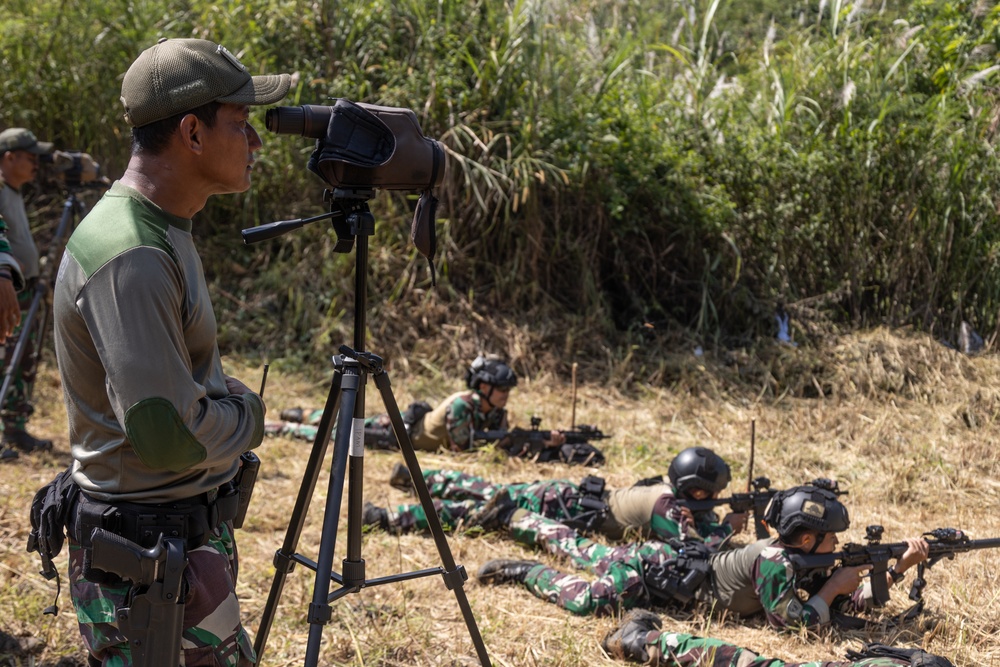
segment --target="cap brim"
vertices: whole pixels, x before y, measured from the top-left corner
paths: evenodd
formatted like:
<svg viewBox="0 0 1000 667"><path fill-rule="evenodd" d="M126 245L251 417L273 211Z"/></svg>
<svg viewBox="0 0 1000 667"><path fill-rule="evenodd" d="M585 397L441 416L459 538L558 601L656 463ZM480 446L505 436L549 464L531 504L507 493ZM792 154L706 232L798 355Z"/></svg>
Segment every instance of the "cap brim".
<svg viewBox="0 0 1000 667"><path fill-rule="evenodd" d="M289 74L279 74L277 75L268 75L254 76L243 86L232 94L219 98L215 101L226 103L253 105L264 105L276 103L286 96L291 84L291 78Z"/></svg>
<svg viewBox="0 0 1000 667"><path fill-rule="evenodd" d="M53 152L54 148L54 144L50 142L39 142L32 146L23 150L27 151L27 152L39 155L49 154Z"/></svg>

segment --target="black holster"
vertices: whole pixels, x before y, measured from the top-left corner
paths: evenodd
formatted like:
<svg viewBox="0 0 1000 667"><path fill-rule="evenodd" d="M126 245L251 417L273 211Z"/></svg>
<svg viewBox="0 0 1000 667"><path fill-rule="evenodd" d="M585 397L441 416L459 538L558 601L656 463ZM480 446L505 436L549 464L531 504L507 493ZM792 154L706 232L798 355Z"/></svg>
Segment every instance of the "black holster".
<svg viewBox="0 0 1000 667"><path fill-rule="evenodd" d="M98 528L93 531L89 554L95 569L110 573L132 584L124 605L116 609L116 619L119 629L127 640L132 654L132 662L136 667L179 666L184 616L184 603L187 593L183 575L188 563L185 544L182 539L159 536L155 545L148 549L108 531Z"/></svg>
<svg viewBox="0 0 1000 667"><path fill-rule="evenodd" d="M644 574L644 579L651 601L663 604L675 604L686 605L694 598L698 590L708 577L711 570L711 551L704 543L671 541L671 546L677 550L677 555L662 564L648 568Z"/></svg>
<svg viewBox="0 0 1000 667"><path fill-rule="evenodd" d="M562 507L565 518L561 521L568 526L582 532L590 532L594 530L604 521L610 510L609 506L604 500L605 479L597 476L589 475L583 479L578 487L578 492L567 497L567 501Z"/></svg>

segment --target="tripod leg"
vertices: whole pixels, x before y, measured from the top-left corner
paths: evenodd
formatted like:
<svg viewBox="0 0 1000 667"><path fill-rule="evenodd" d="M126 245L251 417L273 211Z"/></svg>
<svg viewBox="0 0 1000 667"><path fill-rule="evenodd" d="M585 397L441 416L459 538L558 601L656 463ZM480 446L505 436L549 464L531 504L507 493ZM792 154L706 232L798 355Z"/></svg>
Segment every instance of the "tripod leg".
<svg viewBox="0 0 1000 667"><path fill-rule="evenodd" d="M338 426L334 448L334 460L330 478L317 565L313 600L309 607L308 618L310 625L305 657L305 666L310 667L318 663L323 627L331 619L331 606L328 597L333 570L333 563L348 455L351 446L352 424L362 376L354 360L342 360L344 370L341 381L342 395L338 415ZM355 585L353 589L344 592L353 592L360 587ZM365 580L362 573L361 584Z"/></svg>
<svg viewBox="0 0 1000 667"><path fill-rule="evenodd" d="M315 489L329 443L333 427L333 418L336 414L341 392L342 374L338 368L333 375L331 386L306 468L305 474L291 516L282 547L275 553L274 562L276 570L255 640L254 650L260 663L288 573L293 569L295 563L294 559L310 501Z"/></svg>
<svg viewBox="0 0 1000 667"><path fill-rule="evenodd" d="M464 590L464 582L469 578L463 566L456 565L417 459L411 440L403 422L399 408L391 390L391 384L387 374L381 370L373 374L374 381L379 390L407 467L410 471L413 485L427 518L428 527L433 537L445 571L443 575L447 587L453 590L469 631L473 643L482 666L487 667L491 664L481 635Z"/></svg>

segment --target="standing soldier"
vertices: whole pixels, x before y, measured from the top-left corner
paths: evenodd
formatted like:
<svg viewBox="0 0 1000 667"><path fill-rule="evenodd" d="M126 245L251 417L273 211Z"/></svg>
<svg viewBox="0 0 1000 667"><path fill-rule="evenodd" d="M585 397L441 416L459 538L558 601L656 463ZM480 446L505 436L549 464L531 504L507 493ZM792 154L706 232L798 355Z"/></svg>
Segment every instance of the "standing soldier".
<svg viewBox="0 0 1000 667"><path fill-rule="evenodd" d="M21 190L22 186L34 180L38 170L39 156L51 154L55 148L51 142L40 142L32 132L24 128L10 128L0 133L0 216L6 221L11 253L20 265L25 281L25 289L18 295L21 311L27 311L31 304L33 287L39 276L40 254L32 236ZM3 443L24 452L44 451L52 448L52 440L36 438L25 429L33 410L30 400L31 389L36 373L35 344L39 335L37 326L41 319L36 317L30 331L17 330L6 342L5 370L9 364L18 341L24 339L24 351L5 404L0 411L3 421Z"/></svg>
<svg viewBox="0 0 1000 667"><path fill-rule="evenodd" d="M272 104L286 96L290 75L252 76L236 57L221 45L202 39L164 39L139 55L124 75L121 98L132 133L131 159L125 172L72 233L64 253L55 290L55 342L69 423L73 481L80 487L78 506L71 514L69 532L71 593L91 664L126 666L137 664L133 647L165 628L141 626L142 613L123 619L118 610L134 604L134 596L153 594L91 564L99 551L90 543L105 530L145 550L166 548L168 568L157 576L177 579L168 559L181 548L184 598L181 613L176 643L184 666L248 667L256 661L251 643L242 625L236 593L237 553L233 532L239 494L231 483L239 468L241 454L258 446L263 440L265 407L261 397L239 380L224 373L217 343L217 324L192 230L194 217L212 195L248 191L261 138L249 121L250 105ZM164 656L146 656L142 665L163 664Z"/></svg>

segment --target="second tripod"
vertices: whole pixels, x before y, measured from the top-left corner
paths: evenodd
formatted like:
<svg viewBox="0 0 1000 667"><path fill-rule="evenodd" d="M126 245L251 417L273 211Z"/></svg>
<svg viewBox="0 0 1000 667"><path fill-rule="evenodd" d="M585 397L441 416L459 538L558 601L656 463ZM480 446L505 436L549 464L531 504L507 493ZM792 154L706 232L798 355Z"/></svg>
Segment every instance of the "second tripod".
<svg viewBox="0 0 1000 667"><path fill-rule="evenodd" d="M274 555L275 574L256 637L255 650L261 660L287 576L297 563L315 572L315 585L307 616L310 626L304 664L309 667L318 664L323 628L332 618L331 602L363 588L440 574L446 587L454 592L482 666L491 664L463 587L468 575L463 566L456 565L418 462L381 358L365 350L368 237L374 233L374 219L366 204L371 191L332 191L332 213L304 220L283 221L244 231L244 240L248 243L276 236L285 231L319 219L331 218L338 237L336 252L348 252L356 237L354 347L340 346L340 354L333 357L334 371L329 392L282 547ZM443 566L367 580L362 555L365 388L370 375L379 391L407 468L411 471L415 490L427 517L428 524ZM334 450L318 556L315 561L296 552L306 515L335 426ZM349 485L347 520L347 545L341 573L332 571L345 480ZM340 586L331 592L331 580Z"/></svg>

